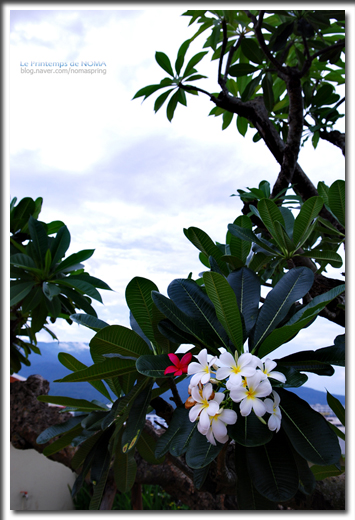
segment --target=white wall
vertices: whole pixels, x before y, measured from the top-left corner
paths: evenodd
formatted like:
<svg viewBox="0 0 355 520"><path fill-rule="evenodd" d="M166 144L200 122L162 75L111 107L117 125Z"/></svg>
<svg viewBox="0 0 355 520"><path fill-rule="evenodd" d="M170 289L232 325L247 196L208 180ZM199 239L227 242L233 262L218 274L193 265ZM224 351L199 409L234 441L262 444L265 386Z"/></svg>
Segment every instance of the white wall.
<svg viewBox="0 0 355 520"><path fill-rule="evenodd" d="M39 453L34 450L19 450L10 445L10 461L11 465L10 486L10 510L50 511L70 510L74 509L68 486L72 487L76 477L76 474L60 463L47 459L44 455ZM27 491L27 499L22 497L22 491Z"/></svg>

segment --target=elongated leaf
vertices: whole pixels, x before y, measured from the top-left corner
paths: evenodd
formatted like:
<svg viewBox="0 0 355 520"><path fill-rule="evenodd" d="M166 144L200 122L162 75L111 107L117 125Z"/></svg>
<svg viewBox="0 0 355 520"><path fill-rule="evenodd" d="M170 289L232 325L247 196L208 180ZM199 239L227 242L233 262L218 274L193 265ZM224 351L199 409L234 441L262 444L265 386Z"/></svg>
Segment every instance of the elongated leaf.
<svg viewBox="0 0 355 520"><path fill-rule="evenodd" d="M333 251L322 250L315 248L308 251L303 251L302 256L315 259L319 262L325 262L330 264L336 268L340 268L343 263L341 256L337 253Z"/></svg>
<svg viewBox="0 0 355 520"><path fill-rule="evenodd" d="M267 72L262 80L263 96L265 106L270 113L273 109L275 102L274 103L273 82L271 73Z"/></svg>
<svg viewBox="0 0 355 520"><path fill-rule="evenodd" d="M345 409L341 403L340 401L327 391L327 402L329 406L335 414L340 421L343 426L345 427Z"/></svg>
<svg viewBox="0 0 355 520"><path fill-rule="evenodd" d="M199 432L196 427L192 435L186 451L186 462L189 467L193 469L199 469L204 467L210 464L217 456L223 447L218 441L216 447L208 441L206 437Z"/></svg>
<svg viewBox="0 0 355 520"><path fill-rule="evenodd" d="M174 89L169 89L158 97L155 102L154 105L154 112L157 113L164 103L171 92L173 92Z"/></svg>
<svg viewBox="0 0 355 520"><path fill-rule="evenodd" d="M52 443L43 450L43 454L46 456L50 456L57 452L61 450L72 443L73 439L83 430L80 424L79 424L73 428L68 432L63 435L57 440Z"/></svg>
<svg viewBox="0 0 355 520"><path fill-rule="evenodd" d="M40 287L34 287L30 292L23 300L21 304L23 314L33 310L34 309L41 303L43 297L43 293Z"/></svg>
<svg viewBox="0 0 355 520"><path fill-rule="evenodd" d="M173 301L161 294L153 291L152 297L155 304L160 311L181 330L193 336L203 345L207 346L217 353L217 349L215 348L213 343L209 338L205 338L199 327L195 324L194 320L181 311Z"/></svg>
<svg viewBox="0 0 355 520"><path fill-rule="evenodd" d="M125 295L127 303L134 317L143 333L152 343L156 344L153 327L153 301L151 295L151 291L158 291L157 286L149 280L141 277L135 277L127 284Z"/></svg>
<svg viewBox="0 0 355 520"><path fill-rule="evenodd" d="M254 337L254 346L253 350L255 350L286 316L292 304L305 295L313 285L314 279L314 275L312 271L305 267L300 267L288 271L268 294L260 311L257 319Z"/></svg>
<svg viewBox="0 0 355 520"><path fill-rule="evenodd" d="M32 288L34 287L35 283L34 281L30 281L26 282L16 283L11 283L10 288L10 306L12 306L16 305L29 294Z"/></svg>
<svg viewBox="0 0 355 520"><path fill-rule="evenodd" d="M69 231L67 227L63 225L59 230L55 238L50 244L50 249L52 256L52 262L51 267L53 266L62 259L69 247L71 239Z"/></svg>
<svg viewBox="0 0 355 520"><path fill-rule="evenodd" d="M83 273L81 274L71 274L70 277L71 280L81 280L88 283L97 288L107 290L112 290L105 282L95 277L91 276L87 273Z"/></svg>
<svg viewBox="0 0 355 520"><path fill-rule="evenodd" d="M33 247L33 251L35 255L35 260L38 267L44 267L44 260L46 252L48 248L48 237L43 224L38 221L31 216L30 217L28 223L29 228L29 232L31 237Z"/></svg>
<svg viewBox="0 0 355 520"><path fill-rule="evenodd" d="M186 78L190 73L191 75L192 70L203 58L207 53L208 55L208 51L202 51L193 56L189 61L187 65L183 74L183 78Z"/></svg>
<svg viewBox="0 0 355 520"><path fill-rule="evenodd" d="M205 272L203 277L207 293L214 305L218 319L224 328L239 354L243 352L243 328L239 310L235 293L224 276L211 272Z"/></svg>
<svg viewBox="0 0 355 520"><path fill-rule="evenodd" d="M227 280L236 296L239 310L243 317L246 330L248 334L256 322L259 306L261 285L258 276L250 269L243 267L242 269L230 273Z"/></svg>
<svg viewBox="0 0 355 520"><path fill-rule="evenodd" d="M41 274L42 270L37 268L35 263L33 259L29 256L25 254L19 253L10 256L10 265L13 265L19 268L24 269L27 271L32 272L37 274Z"/></svg>
<svg viewBox="0 0 355 520"><path fill-rule="evenodd" d="M58 354L58 359L61 364L70 370L75 372L79 370L85 369L88 367L76 359L75 357L68 353L62 352ZM91 381L90 384L103 395L108 399L112 401L111 397L104 384L102 381Z"/></svg>
<svg viewBox="0 0 355 520"><path fill-rule="evenodd" d="M327 478L337 476L342 474L345 470L344 468L340 469L335 465L324 466L316 465L312 465L310 469L314 475L316 481L321 481Z"/></svg>
<svg viewBox="0 0 355 520"><path fill-rule="evenodd" d="M166 54L162 52L156 52L155 57L156 60L160 67L164 69L167 73L173 77L174 77L174 75L170 61L170 60Z"/></svg>
<svg viewBox="0 0 355 520"><path fill-rule="evenodd" d="M305 459L315 464L326 465L338 463L341 455L339 443L336 434L332 431L324 417L315 411L303 400L293 393L280 388L278 390L281 400L280 407L282 414L282 427L289 438L295 450Z"/></svg>
<svg viewBox="0 0 355 520"><path fill-rule="evenodd" d="M231 255L235 256L241 260L245 264L247 258L251 248L251 244L248 241L242 240L234 235L231 235L230 240L230 247ZM252 223L250 218L245 215L240 215L234 222L234 224L247 229L252 230Z"/></svg>
<svg viewBox="0 0 355 520"><path fill-rule="evenodd" d="M139 453L145 461L146 460L149 464L155 465L163 463L165 457L156 458L155 455L156 446L157 442L148 434L144 430L139 438L136 446Z"/></svg>
<svg viewBox="0 0 355 520"><path fill-rule="evenodd" d="M138 358L140 355L149 354L150 350L145 341L135 332L125 327L118 325L111 325L113 326L106 327L97 332L90 342L90 349L92 357L95 363L98 363L103 360L103 356L107 354L118 354L125 357L129 357ZM112 359L112 361L116 361L116 359Z"/></svg>
<svg viewBox="0 0 355 520"><path fill-rule="evenodd" d="M55 382L63 382L96 381L104 379L111 378L133 372L136 370L134 361L116 358L113 358L91 366L86 369L80 370L72 374L70 374L59 380L55 380Z"/></svg>
<svg viewBox="0 0 355 520"><path fill-rule="evenodd" d="M298 215L295 220L294 226L293 239L297 250L305 242L305 238L308 230L313 221L318 215L323 206L323 201L322 197L316 196L308 199L304 202Z"/></svg>
<svg viewBox="0 0 355 520"><path fill-rule="evenodd" d="M158 326L160 332L173 344L179 345L182 344L192 344L195 340L194 336L188 334L182 331L170 321L165 319L160 322ZM174 353L176 349L172 351Z"/></svg>
<svg viewBox="0 0 355 520"><path fill-rule="evenodd" d="M63 260L54 271L54 273L57 273L63 271L67 268L80 263L86 260L92 256L95 250L83 250L78 252L71 255Z"/></svg>
<svg viewBox="0 0 355 520"><path fill-rule="evenodd" d="M230 273L226 264L222 259L223 254L216 244L212 240L205 232L198 228L194 227L191 227L183 230L185 235L195 247L205 254L207 257L212 256L217 262L219 266L223 273L227 276Z"/></svg>
<svg viewBox="0 0 355 520"><path fill-rule="evenodd" d="M297 493L299 480L297 467L293 457L292 452L285 435L280 430L273 438L270 442L262 446L250 448L246 448L246 458L249 475L254 486L259 493L269 500L277 502L285 501L293 497Z"/></svg>
<svg viewBox="0 0 355 520"><path fill-rule="evenodd" d="M299 479L299 488L304 494L310 495L315 491L316 481L314 475L309 466L308 462L302 457L293 449L292 450L293 456L297 467Z"/></svg>
<svg viewBox="0 0 355 520"><path fill-rule="evenodd" d="M280 328L273 330L269 336L263 341L258 350L258 356L263 357L273 351L281 345L286 343L292 339L301 329L306 327L324 308L331 301L344 291L346 285L341 285L330 290L314 298L311 302L294 314L290 320Z"/></svg>
<svg viewBox="0 0 355 520"><path fill-rule="evenodd" d="M63 423L55 425L49 427L40 434L36 439L36 443L40 444L44 444L53 438L62 434L68 432L74 428L81 423L82 416L76 416L78 417L73 417Z"/></svg>
<svg viewBox="0 0 355 520"><path fill-rule="evenodd" d="M284 226L285 226L284 220L281 213L279 209L275 203L269 199L264 198L260 200L257 207L261 218L263 222L271 234L271 235L275 235L275 228L274 226L275 222L278 222Z"/></svg>
<svg viewBox="0 0 355 520"><path fill-rule="evenodd" d="M130 410L122 436L121 445L123 454L131 451L136 444L143 430L148 407L151 399L151 394L153 383L153 381L150 381L135 399Z"/></svg>
<svg viewBox="0 0 355 520"><path fill-rule="evenodd" d="M168 430L157 440L155 452L155 457L159 458L166 454L168 451L175 456L179 456L186 452L187 447L191 439L191 436L197 426L197 423L192 423L189 419L189 411L182 407L177 407L174 412Z"/></svg>
<svg viewBox="0 0 355 520"><path fill-rule="evenodd" d="M84 411L103 410L107 411L106 407L104 408L98 405L93 402L90 402L84 399L76 399L68 397L55 396L45 395L40 395L37 399L42 402L60 405L72 408L76 408Z"/></svg>
<svg viewBox="0 0 355 520"><path fill-rule="evenodd" d="M186 40L180 47L178 51L177 58L175 64L175 68L177 75L179 75L183 64L184 62L185 56L188 49L189 48L190 40Z"/></svg>
<svg viewBox="0 0 355 520"><path fill-rule="evenodd" d="M33 213L35 209L35 203L33 199L29 197L25 197L19 201L18 205L13 207L10 214L10 232L14 234L17 231L23 228L28 221L29 218ZM17 200L16 198L15 204Z"/></svg>
<svg viewBox="0 0 355 520"><path fill-rule="evenodd" d="M165 369L172 364L167 354L163 354L161 355L143 355L138 358L136 362L136 367L138 372L148 377L158 378L165 377L171 377L171 374L164 375Z"/></svg>
<svg viewBox="0 0 355 520"><path fill-rule="evenodd" d="M257 71L258 67L255 66L248 63L239 63L230 67L228 72L230 76L237 77L245 76Z"/></svg>
<svg viewBox="0 0 355 520"><path fill-rule="evenodd" d="M94 487L94 491L89 504L89 510L99 510L101 503L107 480L110 468L111 454L107 449L102 453L98 452L97 455L99 458L101 466L98 474L97 481Z"/></svg>
<svg viewBox="0 0 355 520"><path fill-rule="evenodd" d="M273 436L273 432L269 430L268 426L262 423L252 411L248 416L244 417L240 415L239 408L235 406L235 410L238 414L238 418L235 424L228 426L228 435L239 444L247 447L260 446L269 442Z"/></svg>
<svg viewBox="0 0 355 520"><path fill-rule="evenodd" d="M265 251L275 255L279 254L279 251L269 242L263 239L258 238L251 230L243 228L237 225L233 224L229 224L228 229L231 234L243 240L256 244L262 248L263 252Z"/></svg>
<svg viewBox="0 0 355 520"><path fill-rule="evenodd" d="M121 452L120 445L115 453L115 457L113 465L115 482L118 490L122 493L128 492L132 487L135 481L136 474L137 470L137 466L135 461L133 452L132 451L125 454Z"/></svg>
<svg viewBox="0 0 355 520"><path fill-rule="evenodd" d="M179 309L193 319L202 332L204 336L213 338L218 343L226 347L228 343L228 338L225 331L220 323L217 318L215 305L211 300L198 285L193 280L187 279L175 279L168 287L168 294L171 300L176 304Z"/></svg>
<svg viewBox="0 0 355 520"><path fill-rule="evenodd" d="M268 500L257 491L253 485L248 470L248 466L246 456L246 448L237 443L235 447L235 464L237 476L237 495L238 505L241 510L277 510L277 504L273 501Z"/></svg>
<svg viewBox="0 0 355 520"><path fill-rule="evenodd" d="M88 314L77 313L70 316L70 319L75 322L79 324L87 327L95 331L98 331L105 327L109 326L109 324L95 317Z"/></svg>
<svg viewBox="0 0 355 520"><path fill-rule="evenodd" d="M241 43L241 45L242 53L251 61L259 65L261 64L264 58L264 56L256 40L249 38L244 38Z"/></svg>
<svg viewBox="0 0 355 520"><path fill-rule="evenodd" d="M82 280L72 279L72 277L68 276L69 277L51 280L52 283L56 283L61 286L66 286L75 289L84 294L86 294L92 298L102 303L102 299L100 294L97 289L87 282Z"/></svg>

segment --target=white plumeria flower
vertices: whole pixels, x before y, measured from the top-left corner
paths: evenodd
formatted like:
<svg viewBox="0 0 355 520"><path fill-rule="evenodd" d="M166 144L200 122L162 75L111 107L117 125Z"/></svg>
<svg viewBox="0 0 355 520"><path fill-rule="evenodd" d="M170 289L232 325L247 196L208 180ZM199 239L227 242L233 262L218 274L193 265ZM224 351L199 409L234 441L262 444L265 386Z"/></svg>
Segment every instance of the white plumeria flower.
<svg viewBox="0 0 355 520"><path fill-rule="evenodd" d="M220 409L217 414L210 418L210 426L206 434L207 439L211 444L216 445L216 440L223 444L227 442L229 438L227 433L227 429L226 424L234 424L237 420L237 415L234 410L226 409Z"/></svg>
<svg viewBox="0 0 355 520"><path fill-rule="evenodd" d="M264 404L267 412L271 414L268 420L268 428L272 431L278 432L280 430L282 417L281 412L279 407L280 401L280 396L274 391L272 392L273 400L268 398L264 400Z"/></svg>
<svg viewBox="0 0 355 520"><path fill-rule="evenodd" d="M281 383L285 383L286 379L285 375L280 372L272 370L277 366L276 362L268 358L263 362L260 359L260 363L258 365L262 372L262 375L263 379L272 378L281 382Z"/></svg>
<svg viewBox="0 0 355 520"><path fill-rule="evenodd" d="M213 395L213 388L211 383L207 383L202 390L197 386L192 387L192 397L196 403L189 411L189 418L191 422L195 422L199 418L198 430L205 435L210 426L210 416L214 416L218 412L220 404L224 397L224 393L218 393L213 396L213 400L209 398Z"/></svg>
<svg viewBox="0 0 355 520"><path fill-rule="evenodd" d="M211 373L211 368L217 358L207 354L207 349L202 349L196 357L200 363L194 362L190 363L188 367L188 374L190 375L194 374L191 379L190 384L192 387L196 386L200 381L203 385L210 381Z"/></svg>
<svg viewBox="0 0 355 520"><path fill-rule="evenodd" d="M219 381L229 377L227 388L229 389L242 384L242 376L247 377L253 376L256 372L254 357L256 357L249 353L244 353L238 358L238 352L236 351L234 356L228 352L222 353L218 361L218 365L221 367L217 369L216 377Z"/></svg>
<svg viewBox="0 0 355 520"><path fill-rule="evenodd" d="M265 414L266 408L261 398L268 396L272 390L271 386L268 380L260 380L259 370L252 376L247 379L247 385L243 384L238 387L235 387L230 390L230 396L234 402L240 402L240 411L242 416L248 416L253 409L256 415L260 417Z"/></svg>

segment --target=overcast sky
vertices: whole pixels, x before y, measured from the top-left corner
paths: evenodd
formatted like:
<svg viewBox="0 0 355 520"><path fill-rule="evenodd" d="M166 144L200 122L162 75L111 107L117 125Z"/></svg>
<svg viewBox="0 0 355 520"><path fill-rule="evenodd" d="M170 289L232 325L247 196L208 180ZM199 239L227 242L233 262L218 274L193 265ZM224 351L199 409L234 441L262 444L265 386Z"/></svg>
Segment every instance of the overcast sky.
<svg viewBox="0 0 355 520"><path fill-rule="evenodd" d="M154 59L155 51L165 51L174 63L179 46L196 31L195 26L188 28L188 18L180 16L185 8L162 4L142 10L95 10L91 7L75 10L60 10L11 10L10 59L10 151L11 164L10 196L20 199L26 196L45 198L40 218L44 221L63 220L70 230L72 238L69 254L82 249L95 249L94 256L84 264L89 273L106 281L114 292L101 291L105 305L94 305L99 317L111 324L130 325L124 294L125 287L135 275L151 279L163 294L173 278L184 278L192 271L194 278L204 269L198 258L198 250L184 237L183 228L196 226L207 232L213 240L223 242L228 225L240 214L241 205L238 197L230 197L238 188L255 187L262 180L275 181L280 168L262 141L253 144L251 129L244 138L236 131L235 122L222 133L221 118L206 117L212 107L207 97L188 96L188 108L179 105L172 123L167 120L164 106L155 116L153 109L154 95L143 103L132 99L137 91L148 84L160 82L164 74ZM300 152L299 163L316 186L319 180L329 184L345 176L344 161L340 151L327 142L320 142L315 152L309 142ZM319 317L316 324L302 332L285 347L275 352L275 358L302 349L315 349L330 345L343 329ZM29 74L20 63L41 62L66 62L103 61L106 74ZM93 334L89 329L59 321L51 327L61 342L89 342ZM344 393L344 369L337 369L333 378L310 376L307 386L340 394ZM211 77L199 86L217 92L216 64L205 57L198 70ZM187 59L200 50L198 39L187 55ZM39 333L38 341L52 341L46 333Z"/></svg>

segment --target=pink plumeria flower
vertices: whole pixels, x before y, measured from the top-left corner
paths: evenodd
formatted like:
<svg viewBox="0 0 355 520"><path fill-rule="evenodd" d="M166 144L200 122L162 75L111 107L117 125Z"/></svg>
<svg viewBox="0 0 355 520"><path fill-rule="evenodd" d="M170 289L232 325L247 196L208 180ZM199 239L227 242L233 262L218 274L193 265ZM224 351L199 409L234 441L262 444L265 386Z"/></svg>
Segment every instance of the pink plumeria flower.
<svg viewBox="0 0 355 520"><path fill-rule="evenodd" d="M268 428L272 431L278 432L280 430L282 417L281 412L279 407L280 401L280 397L274 390L272 393L273 399L268 398L264 400L264 404L267 412L271 414L268 420Z"/></svg>
<svg viewBox="0 0 355 520"><path fill-rule="evenodd" d="M227 442L229 438L226 425L229 424L234 424L237 420L237 415L234 410L226 409L219 409L218 413L210 418L210 426L206 434L207 439L211 444L216 445L216 440L223 444Z"/></svg>
<svg viewBox="0 0 355 520"><path fill-rule="evenodd" d="M273 369L277 366L276 362L268 358L263 362L262 363L261 359L258 365L262 373L262 375L261 373L263 379L272 378L281 382L281 383L285 383L286 379L285 375L278 371L273 371Z"/></svg>
<svg viewBox="0 0 355 520"><path fill-rule="evenodd" d="M192 354L190 353L186 353L180 360L176 354L171 353L167 355L169 356L170 361L174 364L167 367L164 372L165 375L172 373L175 375L173 376L179 376L183 374L187 374L188 366L192 358Z"/></svg>
<svg viewBox="0 0 355 520"><path fill-rule="evenodd" d="M246 379L247 385L243 384L230 390L230 397L235 402L240 402L240 411L242 416L247 416L251 413L252 409L256 415L260 417L265 414L266 408L261 398L268 396L272 390L271 386L268 380L260 380L259 370L252 376Z"/></svg>
<svg viewBox="0 0 355 520"><path fill-rule="evenodd" d="M193 376L190 382L191 387L196 386L200 381L203 385L210 381L212 368L217 358L207 354L207 349L202 349L196 357L199 363L195 362L190 363L188 367L188 374Z"/></svg>
<svg viewBox="0 0 355 520"><path fill-rule="evenodd" d="M197 386L192 387L191 395L196 403L189 411L189 418L191 422L195 422L199 418L198 428L201 433L205 434L210 426L210 416L214 416L218 412L220 403L224 397L223 393L214 394L212 384L208 383L201 389Z"/></svg>
<svg viewBox="0 0 355 520"><path fill-rule="evenodd" d="M229 389L242 384L242 376L247 377L253 376L256 372L254 356L249 353L243 353L238 358L238 352L236 351L234 356L228 352L223 352L218 361L219 367L216 374L216 379L221 380L228 378L227 388Z"/></svg>

